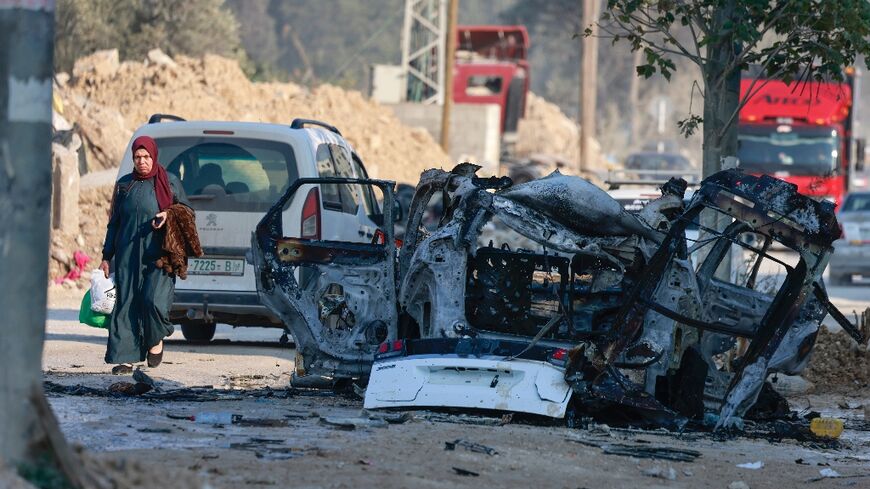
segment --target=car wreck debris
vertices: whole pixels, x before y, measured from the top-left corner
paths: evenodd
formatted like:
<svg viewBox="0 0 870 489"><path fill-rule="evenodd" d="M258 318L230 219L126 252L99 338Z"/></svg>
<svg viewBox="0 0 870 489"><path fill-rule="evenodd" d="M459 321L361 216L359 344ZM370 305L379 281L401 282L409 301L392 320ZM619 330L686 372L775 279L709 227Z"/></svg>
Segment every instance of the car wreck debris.
<svg viewBox="0 0 870 489"><path fill-rule="evenodd" d="M608 454L626 456L636 458L655 459L685 462L692 462L703 454L700 452L693 450L651 445L647 444L631 444L604 442L574 438L566 438L567 441L592 447L601 448L604 453Z"/></svg>
<svg viewBox="0 0 870 489"><path fill-rule="evenodd" d="M468 451L479 453L483 453L492 456L497 455L498 451L490 447L480 444L461 439L457 439L451 442L445 442L445 450L450 451L454 451L457 447L461 447Z"/></svg>
<svg viewBox="0 0 870 489"><path fill-rule="evenodd" d="M821 321L830 314L854 340L863 342L863 335L829 300L821 278L840 232L832 205L798 194L796 186L777 179L728 170L709 176L688 200L686 181L673 179L662 186L662 196L634 214L625 211L612 197L581 178L558 174L514 186L507 178L477 179L475 165L463 164L451 171L424 171L409 208L403 243L398 252L393 238L393 183L379 180L337 179L299 179L257 225L252 241L260 298L282 319L297 341L305 373L340 378L368 379L364 407L439 407L521 412L572 421L584 416L678 430L710 420L718 430L738 427L761 397L772 412L780 412L785 400L764 386L769 373L799 374L809 361ZM383 193L383 239L367 244L302 239L284 235L279 211L301 186L324 183L377 186ZM726 269L724 263L735 253L746 261L745 270ZM701 226L701 213L717 216L723 230ZM773 242L785 247L795 258L789 261L769 252ZM496 243L486 238L491 230L518 239ZM689 228L700 229L698 240L686 237ZM435 202L441 218L431 219Z"/></svg>

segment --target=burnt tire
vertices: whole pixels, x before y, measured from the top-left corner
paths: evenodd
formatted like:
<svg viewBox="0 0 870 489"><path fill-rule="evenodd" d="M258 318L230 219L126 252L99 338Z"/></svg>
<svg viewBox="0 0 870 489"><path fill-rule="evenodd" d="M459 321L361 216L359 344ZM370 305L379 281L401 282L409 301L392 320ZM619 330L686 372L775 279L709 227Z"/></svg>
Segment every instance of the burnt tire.
<svg viewBox="0 0 870 489"><path fill-rule="evenodd" d="M194 343L207 343L211 341L215 335L216 327L216 323L207 323L200 321L188 321L181 323L182 334L187 341Z"/></svg>

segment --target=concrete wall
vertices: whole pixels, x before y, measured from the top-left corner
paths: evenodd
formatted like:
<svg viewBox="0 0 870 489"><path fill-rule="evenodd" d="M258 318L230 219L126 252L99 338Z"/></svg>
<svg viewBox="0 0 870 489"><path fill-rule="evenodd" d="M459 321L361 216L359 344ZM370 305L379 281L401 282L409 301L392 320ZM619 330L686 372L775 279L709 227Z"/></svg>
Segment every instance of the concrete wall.
<svg viewBox="0 0 870 489"><path fill-rule="evenodd" d="M451 120L449 155L454 162L467 161L481 165L480 176L493 175L497 174L500 151L500 109L498 105L454 104ZM440 141L440 135L442 108L440 105L427 105L416 103L402 103L398 104L387 104L404 124L424 128L431 134L436 141Z"/></svg>

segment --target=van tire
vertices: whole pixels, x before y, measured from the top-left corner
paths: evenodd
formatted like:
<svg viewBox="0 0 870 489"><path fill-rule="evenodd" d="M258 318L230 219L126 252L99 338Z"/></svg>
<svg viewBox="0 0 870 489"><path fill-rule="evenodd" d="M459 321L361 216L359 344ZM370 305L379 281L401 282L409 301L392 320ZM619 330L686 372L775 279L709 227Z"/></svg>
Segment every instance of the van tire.
<svg viewBox="0 0 870 489"><path fill-rule="evenodd" d="M187 321L181 323L181 328L183 336L188 342L197 343L207 343L213 339L216 329L216 323L207 323L200 321Z"/></svg>

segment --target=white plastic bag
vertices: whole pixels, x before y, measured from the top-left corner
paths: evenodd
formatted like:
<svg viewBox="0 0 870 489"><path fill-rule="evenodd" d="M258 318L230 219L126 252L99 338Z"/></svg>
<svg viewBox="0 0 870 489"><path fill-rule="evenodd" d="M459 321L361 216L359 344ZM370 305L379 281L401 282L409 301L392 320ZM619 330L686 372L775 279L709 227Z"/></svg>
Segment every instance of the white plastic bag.
<svg viewBox="0 0 870 489"><path fill-rule="evenodd" d="M91 274L91 311L107 314L111 314L114 308L116 297L116 290L114 282L114 273L106 278L102 270L96 269Z"/></svg>

